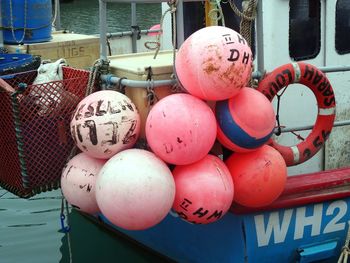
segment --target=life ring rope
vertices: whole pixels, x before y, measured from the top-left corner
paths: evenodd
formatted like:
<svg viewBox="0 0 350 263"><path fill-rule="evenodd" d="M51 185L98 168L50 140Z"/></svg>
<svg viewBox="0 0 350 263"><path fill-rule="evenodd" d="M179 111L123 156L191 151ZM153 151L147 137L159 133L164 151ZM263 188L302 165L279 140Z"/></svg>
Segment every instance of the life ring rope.
<svg viewBox="0 0 350 263"><path fill-rule="evenodd" d="M280 66L267 75L258 85L258 90L264 94L270 101L276 96L279 91L290 84L299 83L308 87L316 97L318 109L316 121L314 126L311 132L305 140L294 146L285 146L278 144L275 140L271 139L270 144L280 152L284 158L288 166L296 165L305 162L315 155L322 147L329 136L334 124L336 109L336 105L334 93L331 85L325 74L316 67L310 64L299 62L297 63L292 63Z"/></svg>

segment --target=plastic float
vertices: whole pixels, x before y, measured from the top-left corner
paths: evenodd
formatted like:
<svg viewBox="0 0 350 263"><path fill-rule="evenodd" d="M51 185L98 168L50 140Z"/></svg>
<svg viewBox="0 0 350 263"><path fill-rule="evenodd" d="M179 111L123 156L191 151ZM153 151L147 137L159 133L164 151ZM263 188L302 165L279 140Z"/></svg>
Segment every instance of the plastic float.
<svg viewBox="0 0 350 263"><path fill-rule="evenodd" d="M173 209L181 218L193 224L206 224L211 223L221 218L229 209L232 203L234 195L234 187L231 175L225 164L218 157L211 155L207 155L206 157L194 163L188 165L176 166L173 172L176 188L175 201L174 199Z"/></svg>
<svg viewBox="0 0 350 263"><path fill-rule="evenodd" d="M130 149L121 152L109 159L100 172L96 184L96 197L98 205L104 215L113 223L125 229L132 230L140 230L149 228L157 224L164 219L170 210L174 200L175 192L175 185L173 177L170 170L164 162L156 157L153 153L144 150L136 149Z"/></svg>
<svg viewBox="0 0 350 263"><path fill-rule="evenodd" d="M91 156L97 158L108 159L120 151L132 147L138 138L140 126L140 118L137 109L127 96L115 91L99 91L89 95L82 100L77 107L71 122L71 132L74 140L79 149Z"/></svg>
<svg viewBox="0 0 350 263"><path fill-rule="evenodd" d="M254 150L260 147L268 141L273 134L275 126L275 115L274 110L270 102L259 92L251 88L245 87L235 96L227 100L216 102L215 112L217 120L218 126L217 138L224 147L236 152L246 152Z"/></svg>
<svg viewBox="0 0 350 263"><path fill-rule="evenodd" d="M230 28L217 26L213 26L200 29L187 38L181 46L176 57L175 66L178 79L182 86L191 94L205 100L222 100L231 98L238 93L240 89L246 86L250 78L252 70L252 52L245 39L238 33Z"/></svg>
<svg viewBox="0 0 350 263"><path fill-rule="evenodd" d="M71 159L67 163L62 172L61 181L61 186L62 192L68 202L75 208L81 211L92 214L99 212L99 209L96 200L95 192L96 190L96 182L98 174L104 164L105 164L106 160L94 158L84 153L80 153Z"/></svg>
<svg viewBox="0 0 350 263"><path fill-rule="evenodd" d="M183 165L193 163L205 157L213 146L216 136L216 124L215 117L211 109L204 102L199 99L187 94L173 94L162 99L151 109L146 122L146 137L149 145L153 152L165 161L172 164Z"/></svg>

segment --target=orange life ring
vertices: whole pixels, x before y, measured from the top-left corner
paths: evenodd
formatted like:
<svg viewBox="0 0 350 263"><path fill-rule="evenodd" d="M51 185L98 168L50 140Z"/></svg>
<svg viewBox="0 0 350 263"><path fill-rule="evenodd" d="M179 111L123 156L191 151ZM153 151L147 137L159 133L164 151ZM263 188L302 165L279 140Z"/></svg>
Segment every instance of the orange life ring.
<svg viewBox="0 0 350 263"><path fill-rule="evenodd" d="M318 108L318 113L316 122L311 132L305 140L298 144L290 147L284 146L271 139L270 144L281 153L286 162L287 166L293 166L305 162L317 153L321 148L330 135L335 119L336 105L334 93L331 85L324 73L314 66L306 63L298 62L300 63L292 63L281 66L277 68L266 76L258 85L258 90L264 94L271 102L278 91L290 84L295 83L299 83L309 87L316 97Z"/></svg>

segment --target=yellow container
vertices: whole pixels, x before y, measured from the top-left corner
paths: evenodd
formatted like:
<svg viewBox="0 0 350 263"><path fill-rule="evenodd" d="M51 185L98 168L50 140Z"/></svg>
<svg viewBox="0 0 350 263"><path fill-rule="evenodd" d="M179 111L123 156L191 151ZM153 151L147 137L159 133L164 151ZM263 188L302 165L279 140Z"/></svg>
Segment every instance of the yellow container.
<svg viewBox="0 0 350 263"><path fill-rule="evenodd" d="M80 68L84 68L91 67L97 58L98 60L100 54L99 39L98 37L80 34L59 32L52 33L52 39L48 42L37 43L20 45L4 45L9 51L11 53L15 53L18 49L22 53L26 53L41 56L42 60L46 59L50 59L54 61L61 58L65 58L68 62L71 67Z"/></svg>
<svg viewBox="0 0 350 263"><path fill-rule="evenodd" d="M171 79L171 75L173 74L173 51L161 51L154 60L154 52L149 52L133 54L111 56L107 58L110 60L110 69L112 74L120 78L124 77L130 80L139 80L146 81L151 73L152 80L166 80ZM139 111L141 119L141 131L140 138L145 140L145 123L149 112L151 108L147 95L147 88L139 88L125 87L125 93L135 104ZM155 87L154 90L157 98L160 99L172 93L171 86Z"/></svg>

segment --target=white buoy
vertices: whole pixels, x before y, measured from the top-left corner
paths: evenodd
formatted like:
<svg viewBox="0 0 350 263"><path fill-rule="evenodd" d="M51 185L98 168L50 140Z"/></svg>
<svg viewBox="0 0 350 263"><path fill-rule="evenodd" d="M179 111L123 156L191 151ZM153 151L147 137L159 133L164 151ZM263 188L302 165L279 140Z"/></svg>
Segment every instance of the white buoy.
<svg viewBox="0 0 350 263"><path fill-rule="evenodd" d="M166 164L152 153L145 150L135 149L130 149L121 152L112 157L101 170L96 185L96 197L99 208L106 218L114 224L122 228L130 230L140 230L149 228L160 222L167 214L171 210L175 195L175 185L173 177L169 169Z"/></svg>
<svg viewBox="0 0 350 263"><path fill-rule="evenodd" d="M135 106L129 98L123 94L112 90L103 90L91 94L83 99L78 105L71 121L71 133L74 140L79 149L92 157L106 159L111 157L118 152L132 147L135 143L139 135L140 127L140 116Z"/></svg>

